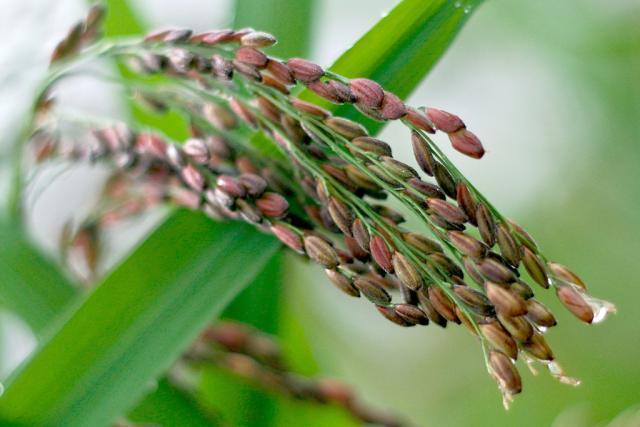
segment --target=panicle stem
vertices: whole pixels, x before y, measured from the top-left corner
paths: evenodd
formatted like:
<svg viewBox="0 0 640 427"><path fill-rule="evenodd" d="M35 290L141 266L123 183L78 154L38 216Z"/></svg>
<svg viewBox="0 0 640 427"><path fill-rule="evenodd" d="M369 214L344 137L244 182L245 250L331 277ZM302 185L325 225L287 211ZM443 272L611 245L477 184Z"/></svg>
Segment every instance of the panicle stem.
<svg viewBox="0 0 640 427"><path fill-rule="evenodd" d="M458 116L435 108L415 109L370 79L348 79L298 57L285 61L264 54L259 48L274 42L273 36L251 30L221 30L193 35L189 30L165 30L144 38L96 42L77 42L76 30L57 47L51 72L40 90L33 114L17 147L13 197L14 211L20 207L22 144L30 135L51 138L38 146L41 159L58 154L72 159L111 160L119 173L160 197L146 198L147 207L169 200L207 213L214 218L243 219L274 235L289 248L324 267L331 282L350 296L366 296L387 319L402 326L461 323L479 338L487 369L498 383L507 403L522 387L514 361L519 356L544 362L559 381L575 384L562 372L542 334L556 322L550 311L536 299L530 286L520 276L523 269L543 288L553 285L561 302L576 316L587 323L600 321L616 308L587 294L582 280L563 265L549 262L528 233L504 217L460 171L428 135L437 131L447 134L455 150L477 159L485 154L481 143ZM181 143L137 128L111 128L86 120L70 120L50 111L56 107L44 102L55 83L74 74L81 64L103 57L125 58L137 64L139 80L120 82L137 99L160 111L171 109L182 113L192 124L193 138ZM411 133L416 162L426 175L435 177L435 184L424 180L415 169L393 158L389 144L370 137L364 127L290 95L303 86L334 103L351 103L365 116L383 121L400 120ZM402 228L403 216L375 200L393 196L426 226L434 240ZM85 135L72 150L60 150L56 122L77 122L93 140ZM90 224L103 224L132 193L126 192L92 218ZM66 240L67 247L88 243L77 234ZM279 155L265 154L265 143L278 147ZM465 283L465 272L478 285L476 290ZM402 301L396 304L388 291L399 291Z"/></svg>

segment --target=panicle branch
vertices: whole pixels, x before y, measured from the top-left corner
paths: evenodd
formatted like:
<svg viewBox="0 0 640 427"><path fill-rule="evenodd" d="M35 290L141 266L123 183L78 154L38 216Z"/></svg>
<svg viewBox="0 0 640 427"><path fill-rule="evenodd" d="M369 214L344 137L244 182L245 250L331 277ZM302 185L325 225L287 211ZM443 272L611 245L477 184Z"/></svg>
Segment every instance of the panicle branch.
<svg viewBox="0 0 640 427"><path fill-rule="evenodd" d="M413 108L375 82L365 78L347 79L303 58L276 59L261 50L277 41L272 35L250 29L210 31L198 34L180 28L155 32L136 42L111 43L98 51L101 56L126 58L141 79L122 83L136 100L156 112L179 110L191 123L192 138L176 143L159 134L126 126L96 126L76 121L70 124L81 129L75 139L58 132L63 119L50 99L53 85L44 89L46 108L40 104L32 142L36 163L51 158L110 162L116 171L106 188L103 207L76 231L63 234L63 254L79 247L92 271L97 267L96 238L101 228L165 202L200 210L215 219L244 220L277 237L286 247L320 265L335 288L352 297L365 296L386 319L400 326L463 324L480 340L487 368L500 387L506 404L523 388L515 363L517 357L546 364L551 374L564 383L577 384L562 371L544 336L547 329L556 325L555 316L536 297L524 274L543 289L553 288L560 302L584 323L600 322L615 306L588 295L584 282L564 265L549 261L528 232L506 218L468 181L429 136L437 132L446 133L454 149L477 160L485 154L483 145L458 116L437 108ZM304 87L330 102L351 104L365 116L382 121L399 120L407 129L417 169L394 158L391 144L373 137L360 123L340 117L296 95ZM63 40L52 61L64 57L67 65L83 58L83 49L91 39L81 34L97 31L89 18ZM391 196L422 222L429 236L404 228L404 216L384 203Z"/></svg>
<svg viewBox="0 0 640 427"><path fill-rule="evenodd" d="M183 357L182 362L193 369L203 366L213 366L231 372L244 380L270 391L280 393L292 398L324 405L334 405L342 408L358 421L369 424L390 427L409 426L406 421L396 416L364 403L350 386L337 379L308 377L295 373L288 365L277 341L272 337L242 323L227 320L216 323L202 332L199 339ZM180 381L176 375L173 380Z"/></svg>

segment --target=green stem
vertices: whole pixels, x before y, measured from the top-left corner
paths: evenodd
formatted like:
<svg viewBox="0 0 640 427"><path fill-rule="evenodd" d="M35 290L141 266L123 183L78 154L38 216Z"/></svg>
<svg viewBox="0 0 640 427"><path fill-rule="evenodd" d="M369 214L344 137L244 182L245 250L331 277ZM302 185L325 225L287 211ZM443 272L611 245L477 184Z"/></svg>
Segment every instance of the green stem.
<svg viewBox="0 0 640 427"><path fill-rule="evenodd" d="M290 115L312 127L320 128L325 132L317 132L318 136L323 139L340 158L356 166L371 179L388 192L417 215L427 226L435 237L460 261L462 261L461 253L448 241L431 221L423 210L413 199L406 197L392 186L371 172L362 161L350 153L344 146L349 145L357 149L359 153L365 155L370 161L379 166L383 172L405 189L416 192L415 190L406 184L406 182L383 167L382 163L374 156L367 152L356 147L348 140L340 136L337 137L341 140L342 144L337 143L332 139L325 136L326 132L331 132L325 125L316 120L308 119L303 115L276 99L269 93L254 85L255 89L259 91L261 95L267 97L286 113Z"/></svg>
<svg viewBox="0 0 640 427"><path fill-rule="evenodd" d="M342 198L355 208L358 215L372 232L384 237L378 230L371 226L370 221L387 232L396 247L401 248L427 277L444 291L457 305L470 320L480 339L485 360L487 360L485 339L479 330L475 317L441 277L446 277L443 272L429 264L423 264L415 249L406 244L401 238L396 235L396 230L390 226L360 198L344 187L319 167L290 140L285 138L290 152L302 165L324 181L330 183L332 188L339 193ZM83 55L82 59L88 59L93 56L129 54L138 55L141 51L139 43L124 43L112 42L94 46L95 53ZM364 172L397 198L407 204L405 198L389 185L366 169L361 162L333 141L329 141L331 148L349 162L358 166ZM216 89L221 93L242 98L246 101L252 93L239 94L213 80ZM249 106L255 116L259 118L261 123L272 131L280 134L279 129L263 116L261 112ZM411 210L419 214L428 225L433 226L419 207L415 203L408 203ZM191 84L178 80L181 86L191 90L206 99L201 89L196 88ZM66 66L55 78L47 82L42 93L58 79L65 75ZM439 234L434 232L435 236L440 240L451 250L453 250ZM285 105L280 106L288 115L293 113ZM212 48L205 50L209 53L219 50ZM149 51L153 51L153 46L145 46ZM195 51L196 47L186 46ZM342 81L343 77L333 76ZM230 54L223 49L219 49L224 53ZM75 61L71 64L76 64L81 61ZM309 123L317 127L318 124ZM260 92L261 88L255 87Z"/></svg>
<svg viewBox="0 0 640 427"><path fill-rule="evenodd" d="M330 182L333 188L339 192L343 200L349 200L349 204L356 209L356 213L370 231L385 239L385 236L369 224L370 221L386 231L393 240L394 245L402 250L428 278L444 291L450 298L454 300L459 308L467 316L480 340L484 359L488 367L487 345L488 344L477 323L475 317L465 305L451 289L449 285L439 278L439 274L444 275L444 272L427 268L416 254L416 250L408 245L396 235L396 231L386 223L379 214L374 211L361 199L345 188L332 177L326 173L310 159L291 141L284 135L280 133L279 129L258 111L252 107L248 107L257 118L266 126L274 132L278 132L285 140L290 151L301 164L313 171L316 176L320 177L325 181Z"/></svg>
<svg viewBox="0 0 640 427"><path fill-rule="evenodd" d="M408 121L403 120L403 123L414 131L419 133L428 143L430 149L435 153L438 160L440 160L454 177L464 182L473 193L477 199L481 200L488 208L492 214L513 233L513 228L506 219L497 209L460 171L444 154L434 141L423 131L417 128ZM542 259L546 273L550 280L552 286L557 286L560 281L548 266L548 260L541 250L537 250L537 255Z"/></svg>

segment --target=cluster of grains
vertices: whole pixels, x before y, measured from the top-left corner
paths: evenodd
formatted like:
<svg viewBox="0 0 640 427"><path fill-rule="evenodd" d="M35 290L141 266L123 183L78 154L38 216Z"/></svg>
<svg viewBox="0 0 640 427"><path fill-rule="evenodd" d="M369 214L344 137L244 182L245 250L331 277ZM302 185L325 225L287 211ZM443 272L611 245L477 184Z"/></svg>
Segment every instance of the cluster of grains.
<svg viewBox="0 0 640 427"><path fill-rule="evenodd" d="M548 261L530 235L515 223L504 218L455 167L428 135L438 131L446 133L455 150L478 159L485 153L481 143L458 116L435 108L414 109L370 79L346 79L300 57L282 61L261 51L276 42L272 35L248 29L211 31L198 34L176 29L154 32L138 43L103 50L104 55L127 58L141 75L163 75L163 83L126 85L136 98L157 112L175 108L190 119L194 137L179 145L151 132L137 132L122 126L96 129L70 146L43 122L35 140L38 161L61 152L71 158L110 159L122 173L144 186L142 207L169 200L218 218L243 219L274 235L288 247L322 266L331 282L346 295L367 298L386 319L401 326L463 324L480 340L488 370L497 381L506 405L521 389L520 375L514 364L519 355L529 364L535 360L547 364L552 375L564 382L577 383L564 375L543 335L556 321L551 311L537 299L523 273L543 289L553 288L563 305L585 323L600 322L614 306L589 296L583 281L563 265ZM390 144L370 136L360 123L336 116L297 95L303 87L334 103L351 103L367 117L383 121L400 120L408 129L416 163L423 175L411 166L394 159ZM382 203L391 195L422 221L431 236L403 228L404 216ZM249 143L257 134L274 143L286 156L266 156ZM66 238L70 247L79 237ZM106 221L103 215L90 226Z"/></svg>
<svg viewBox="0 0 640 427"><path fill-rule="evenodd" d="M232 321L223 321L209 327L201 334L200 338L182 358L187 365L193 367L213 365L229 371L245 380L271 391L278 392L293 398L322 404L335 405L343 408L357 420L363 423L382 426L397 427L407 425L403 420L365 404L348 385L336 379L324 378L309 378L292 372L285 361L278 343L270 336L260 332L244 324Z"/></svg>

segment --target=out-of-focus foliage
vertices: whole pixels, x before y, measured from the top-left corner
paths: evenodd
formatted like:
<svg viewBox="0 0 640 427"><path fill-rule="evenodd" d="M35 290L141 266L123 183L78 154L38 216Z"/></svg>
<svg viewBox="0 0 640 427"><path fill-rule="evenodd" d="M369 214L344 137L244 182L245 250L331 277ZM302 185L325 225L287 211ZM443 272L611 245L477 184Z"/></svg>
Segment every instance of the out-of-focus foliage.
<svg viewBox="0 0 640 427"><path fill-rule="evenodd" d="M72 299L76 292L53 262L34 249L33 244L25 235L24 231L12 224L0 222L0 239L3 247L0 259L0 304L9 307L27 323L35 331L40 334Z"/></svg>
<svg viewBox="0 0 640 427"><path fill-rule="evenodd" d="M279 247L275 240L243 224L219 224L201 216L196 233L190 233L193 215L177 214L165 223L130 257L103 282L44 344L11 383L0 403L0 420L33 425L102 425L116 418L135 403L144 393L148 383L164 371L196 337L209 320L215 317L264 266ZM250 256L253 261L239 271L236 261ZM253 252L256 247L261 247L260 253Z"/></svg>

